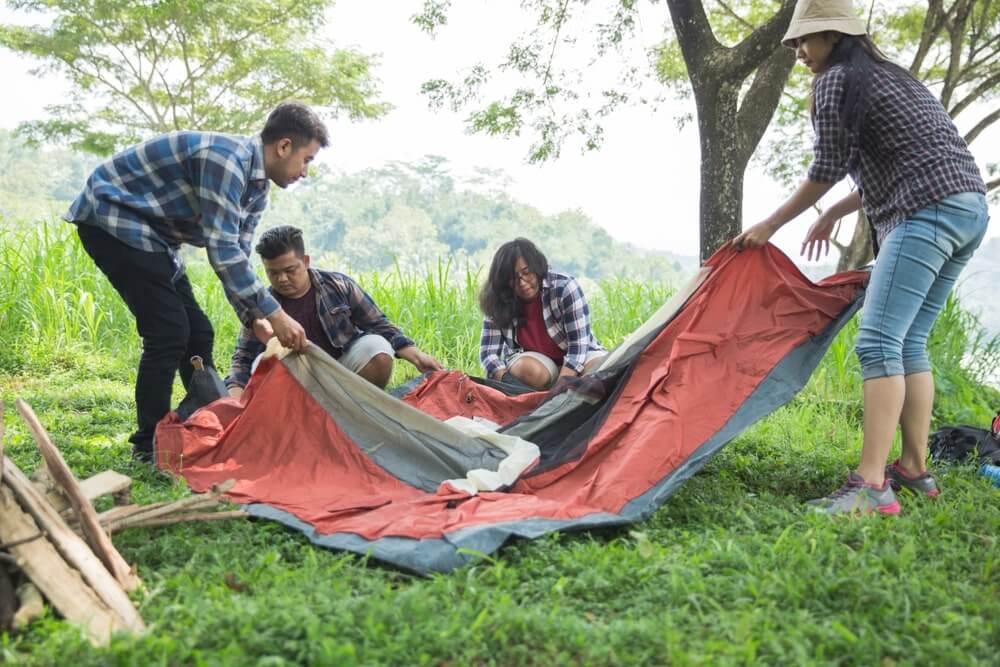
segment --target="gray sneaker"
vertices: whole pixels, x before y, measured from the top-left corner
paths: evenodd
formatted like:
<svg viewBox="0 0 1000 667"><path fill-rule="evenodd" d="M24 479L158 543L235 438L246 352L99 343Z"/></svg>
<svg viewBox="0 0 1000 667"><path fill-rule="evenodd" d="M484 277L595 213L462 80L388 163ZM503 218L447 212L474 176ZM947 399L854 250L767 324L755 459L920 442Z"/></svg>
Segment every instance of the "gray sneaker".
<svg viewBox="0 0 1000 667"><path fill-rule="evenodd" d="M928 471L914 477L899 465L899 458L885 468L885 475L895 492L905 488L916 494L932 498L937 497L940 492L935 476Z"/></svg>
<svg viewBox="0 0 1000 667"><path fill-rule="evenodd" d="M855 472L851 472L843 485L839 489L828 496L806 502L816 511L832 515L877 512L885 514L898 514L902 510L887 477L882 487L876 487L866 483L862 477Z"/></svg>

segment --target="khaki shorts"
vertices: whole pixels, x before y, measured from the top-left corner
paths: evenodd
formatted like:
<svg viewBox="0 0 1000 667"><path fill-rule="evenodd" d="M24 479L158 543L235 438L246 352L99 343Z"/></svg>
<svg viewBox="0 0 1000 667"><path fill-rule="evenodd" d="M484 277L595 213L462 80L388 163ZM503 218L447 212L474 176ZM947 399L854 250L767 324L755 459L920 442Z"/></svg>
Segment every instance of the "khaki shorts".
<svg viewBox="0 0 1000 667"><path fill-rule="evenodd" d="M511 368L517 360L523 357L527 357L535 360L542 364L549 373L550 378L549 382L550 384L556 380L561 370L550 357L538 352L529 351L525 352L517 353L507 359L506 367ZM603 350L589 351L586 356L584 373L598 365L597 362L607 356L608 352Z"/></svg>
<svg viewBox="0 0 1000 667"><path fill-rule="evenodd" d="M353 372L358 374L377 354L386 354L394 358L394 352L390 344L384 337L373 334L365 334L351 342L338 360L341 364ZM252 361L251 374L255 371L264 354L260 354Z"/></svg>
<svg viewBox="0 0 1000 667"><path fill-rule="evenodd" d="M360 372L377 354L385 354L392 358L394 357L394 351L391 345L384 337L374 334L365 334L351 342L338 360L344 366L355 373Z"/></svg>

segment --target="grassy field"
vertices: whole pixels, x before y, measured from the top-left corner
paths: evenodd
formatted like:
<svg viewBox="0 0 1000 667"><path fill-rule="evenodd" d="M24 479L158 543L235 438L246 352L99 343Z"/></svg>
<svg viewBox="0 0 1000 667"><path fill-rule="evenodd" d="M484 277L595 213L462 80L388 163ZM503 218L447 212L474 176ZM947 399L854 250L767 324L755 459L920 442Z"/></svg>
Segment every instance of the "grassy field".
<svg viewBox="0 0 1000 667"><path fill-rule="evenodd" d="M506 546L496 555L446 576L415 578L358 557L316 549L301 536L272 523L247 521L127 531L114 538L121 553L138 567L147 589L134 597L150 630L141 637L118 637L107 649L93 650L73 627L49 616L18 636L0 635L0 663L49 665L406 665L829 664L997 664L1000 647L1000 492L964 465L940 469L944 494L934 503L905 496L902 516L833 520L804 512L801 501L833 490L857 459L860 445L860 376L852 350L855 324L842 332L807 387L794 401L732 442L646 523L621 530L567 534ZM39 466L39 456L25 427L12 415L15 396L32 404L79 478L111 467L135 478L135 498L142 503L185 494L183 485L129 461L127 438L133 426L132 390L139 343L126 310L65 227L53 225L35 233L0 229L0 392L6 409L7 453L26 471ZM477 373L477 272L442 265L424 275L359 276L362 283L403 329L449 366ZM951 300L932 337L932 356L939 385L934 423L987 423L1000 403L1000 394L980 384L998 369L998 344L976 334L975 322ZM668 286L604 283L590 294L597 334L610 346L618 342L668 296ZM236 321L208 268L195 262L190 269L198 297L217 326L217 359L229 359ZM394 384L416 374L399 363Z"/></svg>

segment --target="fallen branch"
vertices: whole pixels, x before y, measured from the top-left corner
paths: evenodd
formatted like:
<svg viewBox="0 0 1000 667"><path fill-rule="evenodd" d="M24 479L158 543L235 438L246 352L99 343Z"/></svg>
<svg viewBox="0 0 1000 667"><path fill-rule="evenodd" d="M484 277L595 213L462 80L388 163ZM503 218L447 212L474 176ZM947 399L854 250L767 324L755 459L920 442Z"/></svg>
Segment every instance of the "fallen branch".
<svg viewBox="0 0 1000 667"><path fill-rule="evenodd" d="M204 509L220 503L220 495L232 489L235 484L235 480L228 480L221 484L213 487L209 493L193 495L179 500L165 503L159 503L147 506L141 506L133 512L129 512L124 515L112 515L111 519L104 524L105 531L111 532L156 518L196 509Z"/></svg>
<svg viewBox="0 0 1000 667"><path fill-rule="evenodd" d="M121 530L131 528L145 528L158 526L171 525L184 522L228 520L229 519L244 518L250 515L244 510L229 510L231 511L208 512L198 513L190 512L169 516L135 521L126 523L125 525L119 526L117 530Z"/></svg>

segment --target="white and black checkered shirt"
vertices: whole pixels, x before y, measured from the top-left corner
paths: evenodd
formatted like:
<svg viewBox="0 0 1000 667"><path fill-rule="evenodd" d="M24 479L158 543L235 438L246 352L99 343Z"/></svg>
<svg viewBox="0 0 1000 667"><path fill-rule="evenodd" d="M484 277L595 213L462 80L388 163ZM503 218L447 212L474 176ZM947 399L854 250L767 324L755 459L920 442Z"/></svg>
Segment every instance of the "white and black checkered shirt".
<svg viewBox="0 0 1000 667"><path fill-rule="evenodd" d="M864 209L881 243L895 226L919 210L949 195L965 192L985 192L985 186L975 161L946 111L928 89L909 77L895 76L883 67L875 67L871 84L871 103L864 119L860 135L840 129L840 110L845 90L846 73L843 65L834 65L816 80L814 90L814 161L808 172L808 179L819 182L836 182L849 174L859 189Z"/></svg>
<svg viewBox="0 0 1000 667"><path fill-rule="evenodd" d="M605 350L592 333L589 307L582 289L576 279L566 274L550 271L542 278L541 297L544 323L548 334L556 345L566 352L562 365L582 373L588 352ZM510 357L524 351L516 337L517 328L524 323L516 320L511 326L501 329L487 316L483 323L480 345L480 361L488 378L500 367L506 366Z"/></svg>

